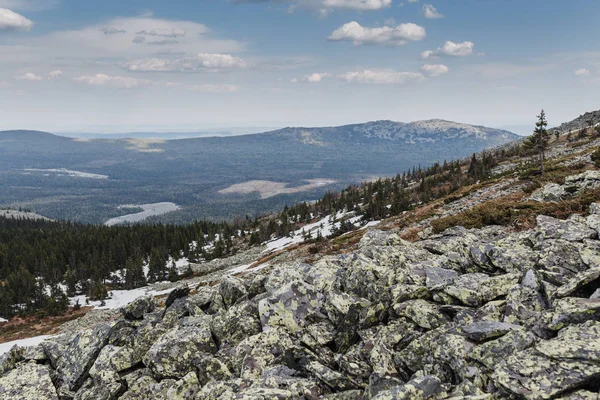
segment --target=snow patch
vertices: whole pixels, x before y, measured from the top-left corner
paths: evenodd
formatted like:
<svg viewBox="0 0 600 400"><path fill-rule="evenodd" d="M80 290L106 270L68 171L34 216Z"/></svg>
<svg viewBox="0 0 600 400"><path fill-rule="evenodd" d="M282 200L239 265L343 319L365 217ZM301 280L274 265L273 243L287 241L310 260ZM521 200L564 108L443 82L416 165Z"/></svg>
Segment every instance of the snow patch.
<svg viewBox="0 0 600 400"><path fill-rule="evenodd" d="M57 169L24 169L24 171L31 172L39 172L52 173L57 175L55 176L64 176L80 178L95 179L100 179L104 180L110 178L106 175L96 174L73 170L69 170L64 168L59 168ZM51 174L42 174L45 176L49 176Z"/></svg>
<svg viewBox="0 0 600 400"><path fill-rule="evenodd" d="M161 203L157 203L138 205L125 205L119 206L120 209L125 208L140 208L144 211L136 213L129 214L107 220L103 225L112 226L127 223L136 223L152 216L162 215L171 212L179 210L181 208L173 202L163 202Z"/></svg>
<svg viewBox="0 0 600 400"><path fill-rule="evenodd" d="M43 336L38 336L30 338L17 340L0 344L0 356L10 351L15 345L21 347L25 347L34 346L39 344L47 339L54 337L54 335L41 335Z"/></svg>

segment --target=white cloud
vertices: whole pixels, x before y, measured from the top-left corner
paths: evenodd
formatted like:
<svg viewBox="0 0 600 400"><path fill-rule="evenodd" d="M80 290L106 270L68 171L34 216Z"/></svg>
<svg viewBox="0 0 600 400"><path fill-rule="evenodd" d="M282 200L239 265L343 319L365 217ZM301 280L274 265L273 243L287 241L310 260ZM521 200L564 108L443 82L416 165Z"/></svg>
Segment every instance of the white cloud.
<svg viewBox="0 0 600 400"><path fill-rule="evenodd" d="M442 75L448 72L449 72L449 68L445 65L437 64L439 65L426 64L421 67L421 71L426 75L432 77L434 77Z"/></svg>
<svg viewBox="0 0 600 400"><path fill-rule="evenodd" d="M310 0L304 0L305 3L320 3L322 9L342 9L364 11L378 10L380 9L389 7L392 3L392 0L316 0L318 1Z"/></svg>
<svg viewBox="0 0 600 400"><path fill-rule="evenodd" d="M30 36L12 39L10 45L0 45L0 65L23 63L24 59L32 65L37 65L61 59L61 63L70 63L74 65L104 63L109 59L141 59L152 58L156 53L156 47L147 43L151 41L161 40L161 36L147 36L137 35L136 32L143 32L161 34L177 34L185 31L186 35L177 37L178 43L170 45L169 49L173 54L196 55L200 53L230 53L242 51L244 44L235 40L225 40L216 38L211 35L207 26L192 21L169 20L146 17L136 17L134 18L119 18L86 27L82 29L57 31L41 36ZM144 43L134 43L133 39L137 37L148 38ZM104 34L117 31L125 31L117 34Z"/></svg>
<svg viewBox="0 0 600 400"><path fill-rule="evenodd" d="M130 61L124 64L127 70L139 72L186 72L209 71L216 71L224 69L245 68L249 65L243 60L229 54L207 53L201 53L195 56L188 56L177 59L171 59L155 58Z"/></svg>
<svg viewBox="0 0 600 400"><path fill-rule="evenodd" d="M588 77L592 74L591 73L588 69L583 68L579 68L581 69L578 69L574 72L576 76L581 77Z"/></svg>
<svg viewBox="0 0 600 400"><path fill-rule="evenodd" d="M440 13L437 10L433 5L429 4L425 4L423 7L424 14L425 18L430 19L437 19L442 18L445 16Z"/></svg>
<svg viewBox="0 0 600 400"><path fill-rule="evenodd" d="M443 54L451 56L467 56L472 54L473 49L475 43L467 41L460 43L456 43L451 41L447 41L442 49Z"/></svg>
<svg viewBox="0 0 600 400"><path fill-rule="evenodd" d="M373 11L390 7L392 3L392 0L291 0L287 2L292 3L287 10L288 13L292 13L298 9L316 12L323 17L333 10ZM237 3L263 3L272 2L277 3L286 2L285 0L233 0Z"/></svg>
<svg viewBox="0 0 600 400"><path fill-rule="evenodd" d="M331 74L327 73L313 73L309 75L308 75L303 79L306 81L312 83L316 83L320 82L324 79L331 76Z"/></svg>
<svg viewBox="0 0 600 400"><path fill-rule="evenodd" d="M436 51L428 50L421 52L421 58L424 59L435 59L440 58L436 55Z"/></svg>
<svg viewBox="0 0 600 400"><path fill-rule="evenodd" d="M434 51L430 50L425 51L421 53L422 59L435 58L441 55L459 57L472 55L474 44L475 43L468 41L457 43L450 41L446 41L443 47L438 49Z"/></svg>
<svg viewBox="0 0 600 400"><path fill-rule="evenodd" d="M218 93L232 93L238 91L238 87L234 85L228 84L219 85L211 84L205 84L203 85L195 85L190 87L191 90L199 92Z"/></svg>
<svg viewBox="0 0 600 400"><path fill-rule="evenodd" d="M328 39L334 41L352 41L354 45L369 44L377 44L400 45L406 44L409 41L416 41L424 39L426 35L425 29L418 25L411 23L400 24L394 28L386 26L377 28L369 28L361 26L358 22L353 21L343 25L331 34Z"/></svg>
<svg viewBox="0 0 600 400"><path fill-rule="evenodd" d="M63 72L59 70L54 70L49 73L48 74L48 79L56 79L60 78L63 74Z"/></svg>
<svg viewBox="0 0 600 400"><path fill-rule="evenodd" d="M17 13L5 8L0 8L0 31L18 31L25 32L30 31L33 25L32 21Z"/></svg>
<svg viewBox="0 0 600 400"><path fill-rule="evenodd" d="M130 77L116 76L110 76L103 74L97 74L93 76L83 76L74 78L74 81L84 84L95 86L106 86L110 87L130 89L149 84L152 82L144 79L138 79Z"/></svg>
<svg viewBox="0 0 600 400"><path fill-rule="evenodd" d="M420 73L404 72L399 72L391 70L363 70L361 71L348 72L338 76L338 78L349 83L372 84L380 84L384 85L397 84L402 84L410 82L423 80L424 76Z"/></svg>
<svg viewBox="0 0 600 400"><path fill-rule="evenodd" d="M39 81L40 81L43 79L42 77L30 72L28 72L23 75L15 77L16 80Z"/></svg>

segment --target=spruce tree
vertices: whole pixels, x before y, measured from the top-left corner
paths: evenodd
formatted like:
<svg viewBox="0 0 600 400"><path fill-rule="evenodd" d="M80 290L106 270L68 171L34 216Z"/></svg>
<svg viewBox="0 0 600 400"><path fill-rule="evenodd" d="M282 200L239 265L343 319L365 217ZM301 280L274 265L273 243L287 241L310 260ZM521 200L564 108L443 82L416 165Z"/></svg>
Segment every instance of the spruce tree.
<svg viewBox="0 0 600 400"><path fill-rule="evenodd" d="M543 175L544 174L544 170L545 152L548 146L550 135L547 129L548 123L546 119L546 115L543 109L538 117L534 131L533 136L530 136L526 143L527 147L536 151L537 151L539 166L540 164L540 174Z"/></svg>

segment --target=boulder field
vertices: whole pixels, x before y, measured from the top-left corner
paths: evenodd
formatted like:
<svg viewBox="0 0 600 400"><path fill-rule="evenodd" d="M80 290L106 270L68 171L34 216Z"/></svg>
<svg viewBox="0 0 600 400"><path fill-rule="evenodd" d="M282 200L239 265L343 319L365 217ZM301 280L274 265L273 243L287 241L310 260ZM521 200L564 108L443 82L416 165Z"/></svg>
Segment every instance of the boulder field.
<svg viewBox="0 0 600 400"><path fill-rule="evenodd" d="M0 358L0 399L204 399L374 399L378 400L421 399L599 399L600 382L600 204L595 203L588 217L574 216L564 220L538 215L536 228L518 233L496 226L467 230L458 226L412 243L401 239L396 231L368 231L354 253L322 258L312 264L286 263L240 277L225 277L215 286L203 286L191 291L183 286L170 294L163 306L148 298L140 298L122 310L122 318L79 332L57 336L29 349L16 347Z"/></svg>

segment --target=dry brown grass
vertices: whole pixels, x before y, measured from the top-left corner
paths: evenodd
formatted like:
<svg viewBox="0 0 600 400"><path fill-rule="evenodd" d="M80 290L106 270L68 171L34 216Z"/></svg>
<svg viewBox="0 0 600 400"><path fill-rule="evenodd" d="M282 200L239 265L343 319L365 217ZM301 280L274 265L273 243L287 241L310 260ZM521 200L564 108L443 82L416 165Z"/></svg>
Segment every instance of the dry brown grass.
<svg viewBox="0 0 600 400"><path fill-rule="evenodd" d="M82 307L75 311L71 306L63 316L38 317L32 316L23 318L19 317L12 318L9 322L0 324L0 343L4 343L36 336L57 334L61 325L67 322L81 317L93 309L90 307Z"/></svg>
<svg viewBox="0 0 600 400"><path fill-rule="evenodd" d="M586 191L580 195L571 199L557 203L544 203L529 201L518 201L520 195L513 195L489 201L459 214L434 220L431 224L435 233L439 233L451 227L460 226L467 228L480 228L487 225L499 225L512 227L516 230L530 229L536 225L536 215L546 215L561 219L564 219L573 214L586 214L590 204L600 199L600 189Z"/></svg>

